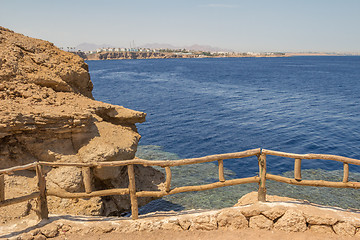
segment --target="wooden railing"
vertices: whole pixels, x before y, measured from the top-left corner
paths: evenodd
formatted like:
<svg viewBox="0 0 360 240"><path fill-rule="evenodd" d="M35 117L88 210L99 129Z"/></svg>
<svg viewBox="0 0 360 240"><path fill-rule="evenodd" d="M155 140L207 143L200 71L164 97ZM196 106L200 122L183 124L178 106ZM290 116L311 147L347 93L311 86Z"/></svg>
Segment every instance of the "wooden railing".
<svg viewBox="0 0 360 240"><path fill-rule="evenodd" d="M266 201L266 181L267 179L285 183L298 185L323 187L346 188L360 188L360 182L349 182L349 164L360 165L360 160L335 155L313 154L304 154L306 155L288 153L269 150L259 148L241 152L213 155L197 158L176 160L153 161L136 158L132 160L91 163L71 163L49 162L37 162L17 167L0 170L0 207L6 206L26 201L34 198L38 198L39 207L38 212L41 219L48 219L47 196L54 196L62 198L85 198L114 195L130 195L132 216L133 220L138 218L138 207L137 198L142 197L162 197L168 195L185 192L207 190L222 187L250 183L259 183L258 196L258 201ZM187 186L171 188L171 179L172 181L171 167L209 162L218 161L218 175L219 181L209 184L193 186ZM69 166L81 167L85 192L71 193L64 190L60 191L58 190L46 189L46 179L43 170L43 166L50 166L54 167ZM343 162L344 168L343 182L333 182L321 180L302 180L301 173L301 159L319 159ZM4 174L9 174L17 171L35 168L38 182L38 191L25 196L9 199L5 199L5 189ZM92 168L113 167L119 166L127 166L129 181L128 188L109 189L103 190L93 191L91 183ZM166 177L164 190L160 191L136 191L134 165L155 166L159 166L165 168ZM251 177L225 180L223 160L249 157L258 156L259 175ZM270 174L266 172L266 155L271 155L285 157L294 159L294 178L288 178L281 176Z"/></svg>

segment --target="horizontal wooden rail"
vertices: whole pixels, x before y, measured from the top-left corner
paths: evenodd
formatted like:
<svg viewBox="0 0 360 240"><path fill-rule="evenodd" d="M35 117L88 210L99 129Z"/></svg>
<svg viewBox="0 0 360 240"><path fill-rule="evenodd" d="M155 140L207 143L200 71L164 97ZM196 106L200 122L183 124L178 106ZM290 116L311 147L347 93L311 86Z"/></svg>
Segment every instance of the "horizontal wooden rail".
<svg viewBox="0 0 360 240"><path fill-rule="evenodd" d="M10 174L16 171L25 170L36 167L38 163L36 162L32 163L30 163L25 165L12 167L11 168L3 169L0 170L0 174Z"/></svg>
<svg viewBox="0 0 360 240"><path fill-rule="evenodd" d="M209 184L196 186L190 186L178 187L173 189L168 192L164 191L141 191L136 193L137 198L138 197L162 197L168 195L187 192L197 191L201 191L213 189L223 187L237 185L251 183L258 183L260 179L258 176L253 176L255 177L250 177L246 178L238 179L227 180L223 182L217 182Z"/></svg>
<svg viewBox="0 0 360 240"><path fill-rule="evenodd" d="M270 150L262 149L262 153L269 155L291 158L300 159L313 159L330 160L357 165L360 165L360 160L341 156L324 154L298 154L288 153Z"/></svg>
<svg viewBox="0 0 360 240"><path fill-rule="evenodd" d="M271 174L267 174L266 177L267 179L285 183L296 185L310 186L319 187L343 188L352 188L356 189L360 188L360 183L358 182L345 182L347 183L341 182L333 182L321 180L301 180L301 181L280 176Z"/></svg>
<svg viewBox="0 0 360 240"><path fill-rule="evenodd" d="M243 158L258 155L260 152L260 148L254 149L240 152L212 155L207 156L198 158L194 158L178 160L166 160L158 161L146 160L138 158L135 158L131 160L115 161L104 162L86 163L78 163L56 162L39 162L39 164L46 166L54 166L52 167L60 166L64 166L87 167L110 167L132 165L157 166L164 167L168 167L188 165L202 163L211 162L221 160L239 158Z"/></svg>
<svg viewBox="0 0 360 240"><path fill-rule="evenodd" d="M5 199L7 200L0 201L0 207L10 206L8 205L10 205L19 203L36 198L40 196L40 192L33 192L31 194L19 197L10 199Z"/></svg>
<svg viewBox="0 0 360 240"><path fill-rule="evenodd" d="M129 189L127 188L123 188L125 189L108 189L104 190L94 191L90 193L83 192L77 193L71 193L64 190L55 189L51 189L47 190L47 195L50 196L54 196L62 198L83 198L96 197L114 195L128 195L129 193Z"/></svg>

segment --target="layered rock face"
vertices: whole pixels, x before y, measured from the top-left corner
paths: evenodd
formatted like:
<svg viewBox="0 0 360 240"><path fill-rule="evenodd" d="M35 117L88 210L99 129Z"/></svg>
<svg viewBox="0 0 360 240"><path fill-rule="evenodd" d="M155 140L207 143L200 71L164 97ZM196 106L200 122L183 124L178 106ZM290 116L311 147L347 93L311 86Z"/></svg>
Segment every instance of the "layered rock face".
<svg viewBox="0 0 360 240"><path fill-rule="evenodd" d="M80 57L68 52L61 51L49 42L28 37L13 32L0 26L0 168L6 168L36 161L83 162L116 161L134 159L140 137L134 124L144 122L146 114L114 105L108 104L94 100L91 92L93 87L88 70L88 66ZM83 191L83 185L81 175L81 169L74 167L47 169L48 188L62 188L69 192ZM99 189L127 187L127 177L126 168L104 168L94 171L93 178L94 189ZM91 199L93 203L81 214L115 214L130 209L128 196ZM136 166L135 172L137 176L137 189L158 189L158 185L163 181L163 174L152 168ZM50 205L57 211L70 213L74 207L79 201L64 204L64 200L56 199L50 199ZM139 199L141 205L146 203L152 199Z"/></svg>

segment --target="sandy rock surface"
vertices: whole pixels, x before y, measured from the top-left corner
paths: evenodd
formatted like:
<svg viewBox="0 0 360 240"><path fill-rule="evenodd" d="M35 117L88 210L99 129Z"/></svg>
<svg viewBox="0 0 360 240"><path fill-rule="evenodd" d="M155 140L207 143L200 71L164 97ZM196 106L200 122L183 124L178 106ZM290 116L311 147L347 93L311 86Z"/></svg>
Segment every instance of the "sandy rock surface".
<svg viewBox="0 0 360 240"><path fill-rule="evenodd" d="M93 87L88 70L88 66L79 56L59 49L49 42L24 36L0 26L0 169L21 165L37 161L60 162L85 162L116 161L134 159L140 137L135 124L144 122L146 114L119 106L108 104L94 100L91 92ZM96 198L89 200L63 200L49 197L50 213L95 214L116 215L129 209L129 201L128 196L120 197ZM47 189L63 189L69 192L75 192L84 191L81 169L74 167L62 168L46 168ZM122 167L113 168L93 169L92 174L93 190L128 187L126 168ZM30 172L19 172L14 175L5 177L6 185L6 197L14 197L29 192L36 187L30 184L33 180L34 174ZM139 167L135 169L137 184L138 189L157 190L163 179L163 174L152 168ZM12 207L0 208L0 215L3 222L13 218L9 212ZM25 212L30 212L28 203L24 203L20 208ZM138 202L142 205L150 201L150 198L143 198Z"/></svg>

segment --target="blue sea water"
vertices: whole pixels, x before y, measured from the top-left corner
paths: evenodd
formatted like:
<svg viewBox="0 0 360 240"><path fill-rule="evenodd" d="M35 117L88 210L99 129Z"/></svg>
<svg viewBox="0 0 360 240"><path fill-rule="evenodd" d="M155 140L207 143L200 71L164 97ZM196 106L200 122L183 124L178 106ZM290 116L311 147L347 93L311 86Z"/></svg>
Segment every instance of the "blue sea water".
<svg viewBox="0 0 360 240"><path fill-rule="evenodd" d="M189 158L258 148L262 148L300 154L312 153L331 154L360 159L360 56L328 57L245 58L167 59L88 61L92 81L94 85L93 96L98 100L122 106L147 113L147 122L137 125L142 138L140 142L142 146L160 146L163 151L175 154L180 158ZM257 159L253 158L225 161L225 167L234 173L235 177L244 177L253 176L258 173ZM293 170L293 160L284 158L267 156L268 171L275 174L281 174ZM342 170L342 164L338 162L319 160L303 160L302 169ZM350 172L360 172L359 166L350 165Z"/></svg>

